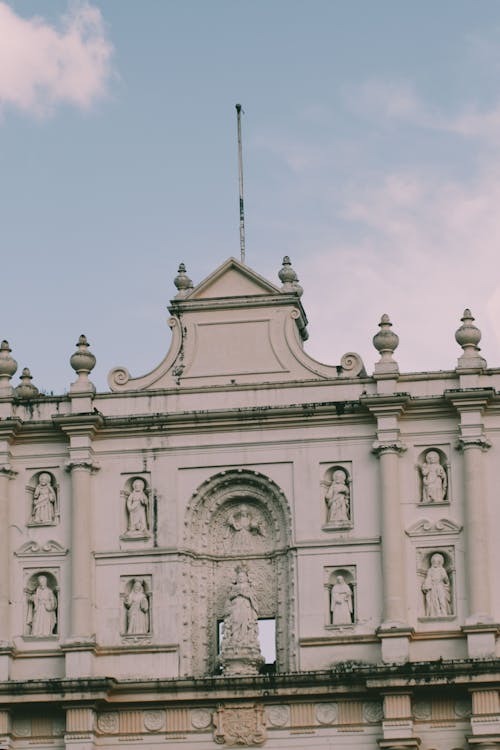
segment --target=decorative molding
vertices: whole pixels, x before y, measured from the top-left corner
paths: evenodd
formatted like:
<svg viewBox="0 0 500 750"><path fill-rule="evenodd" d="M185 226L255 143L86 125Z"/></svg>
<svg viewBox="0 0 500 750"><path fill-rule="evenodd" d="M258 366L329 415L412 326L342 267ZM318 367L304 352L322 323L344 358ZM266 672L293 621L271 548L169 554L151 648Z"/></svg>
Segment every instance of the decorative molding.
<svg viewBox="0 0 500 750"><path fill-rule="evenodd" d="M68 549L63 546L58 542L54 540L50 540L45 543L41 544L31 539L30 541L26 542L17 550L13 553L18 557L47 556L58 557L67 555Z"/></svg>
<svg viewBox="0 0 500 750"><path fill-rule="evenodd" d="M406 529L405 533L410 537L445 535L457 535L462 531L463 526L459 525L453 521L448 519L443 518L434 522L428 519L422 519L416 522Z"/></svg>
<svg viewBox="0 0 500 750"><path fill-rule="evenodd" d="M65 467L66 471L70 472L76 469L83 469L88 471L93 474L97 472L100 468L99 463L90 459L83 459L79 460L70 460L65 463Z"/></svg>

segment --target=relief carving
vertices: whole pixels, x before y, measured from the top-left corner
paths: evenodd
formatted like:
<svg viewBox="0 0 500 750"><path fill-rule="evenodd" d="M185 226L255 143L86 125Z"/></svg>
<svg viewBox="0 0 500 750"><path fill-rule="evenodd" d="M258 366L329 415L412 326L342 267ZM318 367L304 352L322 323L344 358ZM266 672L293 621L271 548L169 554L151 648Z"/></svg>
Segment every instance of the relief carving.
<svg viewBox="0 0 500 750"><path fill-rule="evenodd" d="M331 616L333 625L341 625L352 624L353 608L353 597L351 588L345 581L342 575L336 577L336 581L331 590L330 603Z"/></svg>
<svg viewBox="0 0 500 750"><path fill-rule="evenodd" d="M427 572L422 588L425 599L425 615L428 617L437 617L452 615L451 588L449 578L444 566L444 558L440 553L434 553L431 558L431 564Z"/></svg>
<svg viewBox="0 0 500 750"><path fill-rule="evenodd" d="M47 637L57 634L57 611L58 605L56 591L55 581L49 580L48 575L41 574L32 576L26 589L27 601L26 634L38 637ZM53 579L53 575L49 578Z"/></svg>
<svg viewBox="0 0 500 750"><path fill-rule="evenodd" d="M249 674L257 674L259 666L265 661L261 655L258 634L258 615L256 602L246 567L242 565L236 568L236 575L227 597L220 655L224 675Z"/></svg>
<svg viewBox="0 0 500 750"><path fill-rule="evenodd" d="M27 487L28 492L31 497L31 508L29 521L29 525L41 526L50 525L55 525L59 517L59 509L57 487L55 480L52 474L47 471L41 471L33 477Z"/></svg>
<svg viewBox="0 0 500 750"><path fill-rule="evenodd" d="M421 579L419 586L421 592L423 616L427 618L448 618L454 616L454 551L452 547L434 549L417 549L418 573Z"/></svg>
<svg viewBox="0 0 500 750"><path fill-rule="evenodd" d="M256 611L259 619L275 620L276 652L277 669L286 671L294 668L294 639L293 556L290 551L291 527L291 513L284 494L272 480L257 471L242 469L229 469L218 473L203 483L193 495L186 511L184 545L188 553L183 559L182 619L184 627L181 661L182 675L202 675L218 673L222 667L223 623L228 620L231 609L229 595L235 585L235 567L238 563L246 569L253 604L244 605ZM260 649L252 649L253 673L260 658ZM225 675L230 668L226 659Z"/></svg>
<svg viewBox="0 0 500 750"><path fill-rule="evenodd" d="M225 744L229 746L245 746L262 745L265 741L267 736L265 723L264 710L262 706L241 704L228 707L221 705L213 715L215 727L214 740L217 744Z"/></svg>
<svg viewBox="0 0 500 750"><path fill-rule="evenodd" d="M419 465L419 469L421 476L421 503L428 504L442 503L447 502L448 486L448 478L446 466L446 458L442 452L434 449L428 451L423 455Z"/></svg>
<svg viewBox="0 0 500 750"><path fill-rule="evenodd" d="M121 495L125 498L125 506L127 518L127 528L125 534L123 534L123 539L145 539L150 537L150 505L149 496L150 492L146 482L142 477L135 477L128 480Z"/></svg>
<svg viewBox="0 0 500 750"><path fill-rule="evenodd" d="M323 498L326 508L326 526L332 528L352 528L351 491L350 487L351 483L349 472L342 466L332 466L326 472L324 478L321 483L323 494Z"/></svg>
<svg viewBox="0 0 500 750"><path fill-rule="evenodd" d="M355 621L355 602L356 570L354 566L347 566L340 568L325 568L324 571L325 588L328 595L328 624L332 626L341 627L352 626Z"/></svg>
<svg viewBox="0 0 500 750"><path fill-rule="evenodd" d="M125 637L146 636L151 635L151 604L150 581L148 576L144 578L122 578L122 592L121 596L123 609L122 629L122 633Z"/></svg>

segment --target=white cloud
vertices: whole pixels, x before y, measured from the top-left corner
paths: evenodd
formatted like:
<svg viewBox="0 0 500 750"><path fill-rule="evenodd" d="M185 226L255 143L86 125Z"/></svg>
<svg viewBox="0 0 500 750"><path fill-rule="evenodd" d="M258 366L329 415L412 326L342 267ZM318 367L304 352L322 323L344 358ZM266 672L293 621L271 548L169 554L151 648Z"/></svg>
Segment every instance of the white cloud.
<svg viewBox="0 0 500 750"><path fill-rule="evenodd" d="M359 349L370 372L377 356L370 343L381 314L388 312L401 339L397 355L402 371L452 369L461 351L453 338L464 308L470 306L483 335L484 354L490 366L500 366L500 280L498 270L498 239L500 235L500 163L488 168L464 183L427 171L394 172L346 195L343 210L345 216L359 223L361 238L358 242L346 241L326 242L311 252L307 268L298 270L306 292L304 301L312 323L308 351L322 359L339 361L343 351ZM308 300L307 289L314 289L314 298Z"/></svg>
<svg viewBox="0 0 500 750"><path fill-rule="evenodd" d="M50 114L57 104L68 103L82 109L88 109L96 99L104 94L110 71L110 64L113 48L106 35L100 10L87 3L74 5L69 13L62 18L58 29L39 17L25 19L16 14L6 2L0 2L0 111L10 107L38 116Z"/></svg>

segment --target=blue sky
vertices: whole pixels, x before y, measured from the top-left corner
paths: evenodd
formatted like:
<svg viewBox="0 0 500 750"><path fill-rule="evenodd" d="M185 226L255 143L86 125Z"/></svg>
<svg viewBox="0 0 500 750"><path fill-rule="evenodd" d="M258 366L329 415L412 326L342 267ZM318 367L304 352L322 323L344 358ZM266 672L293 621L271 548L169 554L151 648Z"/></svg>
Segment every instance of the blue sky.
<svg viewBox="0 0 500 750"><path fill-rule="evenodd" d="M336 365L345 351L359 351L370 373L377 356L370 342L382 313L388 312L401 339L396 355L402 371L452 369L461 351L453 339L464 307L471 307L483 334L482 351L490 366L500 366L500 3L486 0L442 2L230 0L106 0L72 4L57 0L0 0L0 207L3 275L0 299L0 338L8 338L20 368L30 366L37 386L48 391L63 392L74 377L68 361L80 332L87 334L98 363L91 379L104 391L111 367L125 364L133 376L147 372L161 360L169 344L166 307L175 290L172 281L182 260L195 284L239 249L235 102L243 104L247 263L274 282L284 254L290 255L305 291L303 300L310 322L309 354Z"/></svg>

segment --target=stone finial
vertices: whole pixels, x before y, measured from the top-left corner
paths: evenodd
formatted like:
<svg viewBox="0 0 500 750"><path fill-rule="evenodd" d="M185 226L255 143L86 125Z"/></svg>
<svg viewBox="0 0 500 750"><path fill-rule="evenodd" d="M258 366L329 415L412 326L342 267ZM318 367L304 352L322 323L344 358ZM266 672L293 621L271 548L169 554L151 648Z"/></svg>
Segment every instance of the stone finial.
<svg viewBox="0 0 500 750"><path fill-rule="evenodd" d="M3 340L0 345L0 395L8 395L12 392L12 388L10 384L10 380L17 370L17 363L11 355L11 350L7 340Z"/></svg>
<svg viewBox="0 0 500 750"><path fill-rule="evenodd" d="M184 263L180 263L178 270L178 274L174 280L174 284L178 290L176 298L182 298L186 296L193 287L192 281L187 275L186 271L186 267Z"/></svg>
<svg viewBox="0 0 500 750"><path fill-rule="evenodd" d="M95 392L95 387L88 378L89 373L92 371L96 363L96 358L89 349L89 344L85 335L81 334L77 343L77 351L73 353L70 359L70 366L74 369L78 376L78 380L71 385L71 392Z"/></svg>
<svg viewBox="0 0 500 750"><path fill-rule="evenodd" d="M32 384L32 376L28 367L24 367L20 378L21 382L13 391L15 398L28 399L36 398L39 394L38 388Z"/></svg>
<svg viewBox="0 0 500 750"><path fill-rule="evenodd" d="M463 349L463 354L458 360L457 365L457 369L482 368L486 367L486 360L478 354L480 349L478 345L482 336L480 329L474 325L474 318L471 313L471 309L465 309L461 320L462 324L455 333L455 338L457 342Z"/></svg>
<svg viewBox="0 0 500 750"><path fill-rule="evenodd" d="M375 364L375 374L394 373L399 373L398 363L393 359L393 354L399 343L399 337L391 330L392 324L387 314L383 314L379 323L380 329L373 337L373 344L381 356L380 360Z"/></svg>
<svg viewBox="0 0 500 750"><path fill-rule="evenodd" d="M289 256L284 256L283 260L283 264L278 274L279 279L282 283L281 291L285 293L295 293L300 297L303 293L303 289L298 282L298 278L296 273L292 266Z"/></svg>

